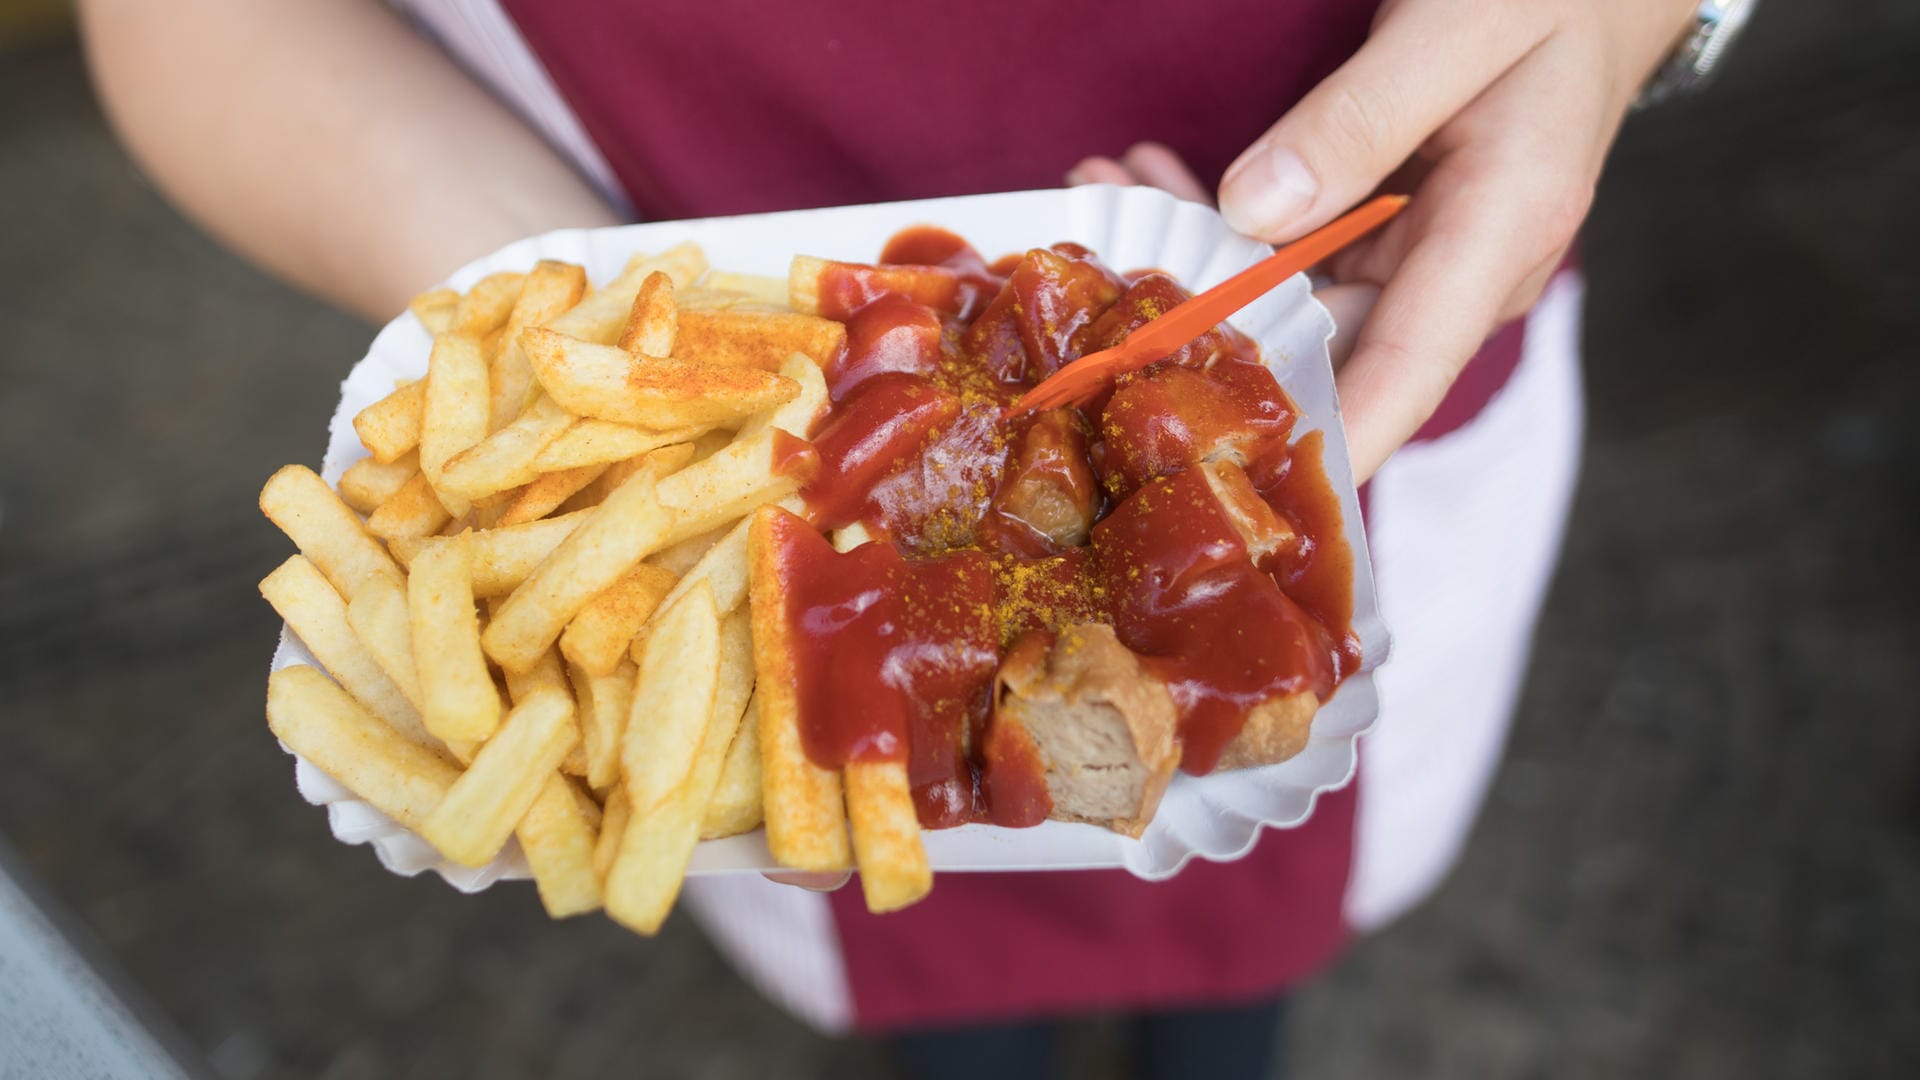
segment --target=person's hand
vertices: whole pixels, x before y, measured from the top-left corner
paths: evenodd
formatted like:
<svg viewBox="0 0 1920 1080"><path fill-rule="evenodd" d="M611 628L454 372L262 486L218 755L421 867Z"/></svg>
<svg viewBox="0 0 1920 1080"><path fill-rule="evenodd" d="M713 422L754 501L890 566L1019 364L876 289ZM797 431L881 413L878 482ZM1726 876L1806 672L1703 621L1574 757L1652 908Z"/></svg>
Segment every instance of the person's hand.
<svg viewBox="0 0 1920 1080"><path fill-rule="evenodd" d="M1414 202L1386 228L1337 256L1328 268L1337 282L1381 287L1338 380L1356 479L1365 480L1431 415L1460 371L1496 325L1527 310L1561 259L1587 212L1604 156L1625 113L1649 74L1673 46L1697 0L1387 0L1365 45L1244 152L1226 174L1218 194L1221 212L1236 230L1272 243L1285 243L1325 223L1379 188L1412 192ZM1070 181L1152 184L1205 202L1205 190L1166 148L1142 146L1117 161L1090 159L1068 174ZM1337 300L1357 312L1372 298L1353 288Z"/></svg>

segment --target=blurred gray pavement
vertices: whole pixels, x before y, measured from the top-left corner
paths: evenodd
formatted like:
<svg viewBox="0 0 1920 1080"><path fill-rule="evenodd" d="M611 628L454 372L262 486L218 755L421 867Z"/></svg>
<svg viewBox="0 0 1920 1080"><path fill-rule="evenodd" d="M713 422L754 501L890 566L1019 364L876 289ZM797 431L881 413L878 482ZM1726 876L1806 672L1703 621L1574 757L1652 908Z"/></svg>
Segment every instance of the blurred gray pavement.
<svg viewBox="0 0 1920 1080"><path fill-rule="evenodd" d="M1716 90L1632 121L1587 231L1589 452L1569 542L1506 764L1462 865L1433 902L1352 951L1295 1009L1291 1056L1297 1077L1888 1077L1920 1075L1920 255L1920 4L1771 0ZM464 898L434 878L398 879L328 834L324 814L301 801L260 710L277 621L254 586L291 548L253 509L259 483L283 461L317 462L337 385L372 330L286 292L211 245L151 193L106 132L70 43L0 58L0 495L0 832L227 1077L884 1077L892 1074L879 1047L817 1037L740 983L683 916L645 943L596 918L551 925L523 885ZM1075 1024L1071 1049L1081 1076L1110 1076L1119 1056L1110 1023Z"/></svg>

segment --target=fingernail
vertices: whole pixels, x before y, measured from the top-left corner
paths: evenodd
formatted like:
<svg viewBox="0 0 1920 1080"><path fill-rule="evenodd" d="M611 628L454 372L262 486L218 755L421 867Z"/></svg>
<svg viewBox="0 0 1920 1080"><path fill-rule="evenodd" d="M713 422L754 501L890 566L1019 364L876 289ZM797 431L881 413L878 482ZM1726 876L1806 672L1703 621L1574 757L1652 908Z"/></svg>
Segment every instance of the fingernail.
<svg viewBox="0 0 1920 1080"><path fill-rule="evenodd" d="M1231 227L1242 234L1265 237L1278 233L1309 209L1318 191L1317 181L1300 156L1286 146L1274 146L1243 159L1230 170L1223 184L1221 195L1221 213Z"/></svg>
<svg viewBox="0 0 1920 1080"><path fill-rule="evenodd" d="M1086 183L1085 174L1076 168L1066 173L1064 179L1067 186L1078 186Z"/></svg>

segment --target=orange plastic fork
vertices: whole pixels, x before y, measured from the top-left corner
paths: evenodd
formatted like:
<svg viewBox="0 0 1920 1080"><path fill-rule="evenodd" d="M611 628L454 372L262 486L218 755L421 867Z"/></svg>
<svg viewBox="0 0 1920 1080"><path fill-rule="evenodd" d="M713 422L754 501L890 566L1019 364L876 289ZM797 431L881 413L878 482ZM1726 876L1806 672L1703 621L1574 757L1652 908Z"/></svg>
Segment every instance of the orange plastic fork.
<svg viewBox="0 0 1920 1080"><path fill-rule="evenodd" d="M1022 396L1009 411L1013 415L1076 404L1093 396L1109 379L1154 363L1211 329L1294 274L1315 265L1388 221L1408 203L1407 195L1384 195L1373 199L1217 285L1194 296L1135 330L1118 346L1087 355L1060 369Z"/></svg>

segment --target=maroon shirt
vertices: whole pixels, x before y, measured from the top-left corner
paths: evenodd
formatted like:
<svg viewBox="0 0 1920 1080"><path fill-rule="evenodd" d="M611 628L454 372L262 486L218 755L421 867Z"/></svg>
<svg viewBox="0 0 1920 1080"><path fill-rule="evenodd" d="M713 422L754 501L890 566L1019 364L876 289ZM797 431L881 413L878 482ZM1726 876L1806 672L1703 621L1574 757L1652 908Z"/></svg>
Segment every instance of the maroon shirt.
<svg viewBox="0 0 1920 1080"><path fill-rule="evenodd" d="M1167 143L1211 186L1240 151L1362 43L1375 5L1337 0L1229 0L1183 5L1162 2L911 4L862 0L769 3L717 0L617 4L596 0L506 0L504 4L644 218L675 218L1057 186L1068 168L1091 154L1116 155L1141 139ZM1266 833L1250 856L1228 865L1196 861L1167 883L1145 883L1123 872L943 874L928 900L893 916L868 915L855 888L831 898L859 1024L870 1030L1117 1007L1160 1007L1241 999L1275 992L1327 964L1344 939L1341 909L1351 857L1355 797L1351 788L1325 796L1305 826ZM1428 434L1460 424L1500 387L1518 355L1518 333L1507 332L1496 357L1482 356Z"/></svg>

